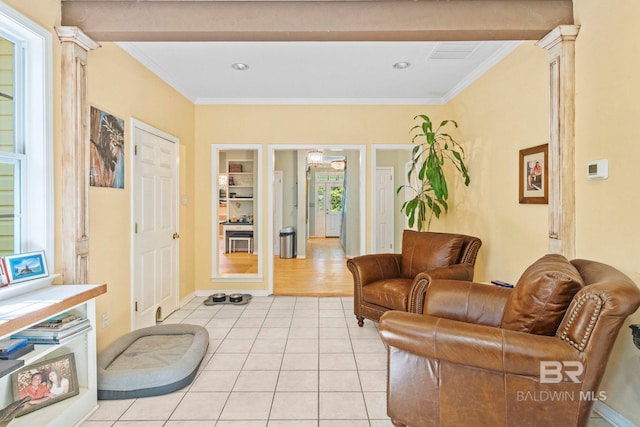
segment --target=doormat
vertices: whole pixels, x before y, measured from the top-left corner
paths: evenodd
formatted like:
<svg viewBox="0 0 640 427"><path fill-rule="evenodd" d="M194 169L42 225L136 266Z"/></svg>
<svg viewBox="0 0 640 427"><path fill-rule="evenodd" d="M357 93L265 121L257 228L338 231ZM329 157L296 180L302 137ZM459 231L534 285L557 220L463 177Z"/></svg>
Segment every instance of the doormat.
<svg viewBox="0 0 640 427"><path fill-rule="evenodd" d="M220 304L243 305L248 304L252 298L252 294L228 294L230 295L216 293L216 294L211 295L202 303L208 306Z"/></svg>

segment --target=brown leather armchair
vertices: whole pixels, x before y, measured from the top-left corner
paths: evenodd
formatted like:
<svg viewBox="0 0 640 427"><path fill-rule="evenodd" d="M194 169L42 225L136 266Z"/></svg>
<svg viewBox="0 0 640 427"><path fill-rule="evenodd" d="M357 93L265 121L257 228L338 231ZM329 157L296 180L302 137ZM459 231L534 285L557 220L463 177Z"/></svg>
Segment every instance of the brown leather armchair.
<svg viewBox="0 0 640 427"><path fill-rule="evenodd" d="M358 321L359 326L363 326L365 317L377 322L383 313L389 310L411 311L421 313L425 287L433 278L473 280L474 265L481 242L479 238L458 234L427 232L418 232L404 229L401 254L377 254L360 256L347 260L347 266L353 275L354 283L354 313Z"/></svg>
<svg viewBox="0 0 640 427"><path fill-rule="evenodd" d="M396 312L385 313L380 320L380 333L388 348L387 411L394 425L415 427L476 425L483 426L586 426L595 399L606 397L606 390L598 391L615 339L622 324L640 306L640 290L628 277L611 266L588 260L568 261L559 255L546 255L527 269L514 289L469 282L434 280L428 286L424 315Z"/></svg>

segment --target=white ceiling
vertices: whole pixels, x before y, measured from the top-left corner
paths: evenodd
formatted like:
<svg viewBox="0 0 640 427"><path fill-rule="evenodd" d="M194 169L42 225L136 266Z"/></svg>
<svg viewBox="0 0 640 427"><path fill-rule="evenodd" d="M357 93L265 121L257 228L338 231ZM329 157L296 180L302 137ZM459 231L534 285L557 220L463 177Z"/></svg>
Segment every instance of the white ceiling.
<svg viewBox="0 0 640 427"><path fill-rule="evenodd" d="M512 51L520 42L491 41L487 42L121 42L117 44L191 101L199 104L444 104ZM248 70L238 71L230 67L234 62L250 65ZM411 66L405 69L395 69L392 64L402 61L410 62Z"/></svg>

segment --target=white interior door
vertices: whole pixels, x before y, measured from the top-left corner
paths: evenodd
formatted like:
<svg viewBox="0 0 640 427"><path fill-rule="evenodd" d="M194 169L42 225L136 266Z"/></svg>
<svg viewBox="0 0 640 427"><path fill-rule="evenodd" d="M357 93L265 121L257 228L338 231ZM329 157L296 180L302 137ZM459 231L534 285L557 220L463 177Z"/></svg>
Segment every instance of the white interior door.
<svg viewBox="0 0 640 427"><path fill-rule="evenodd" d="M325 211L325 237L339 237L342 223L343 187L342 183L327 183L325 186L325 201L324 205Z"/></svg>
<svg viewBox="0 0 640 427"><path fill-rule="evenodd" d="M376 167L376 184L375 188L376 194L376 208L373 214L376 234L376 253L381 253L394 252L394 171L393 167Z"/></svg>
<svg viewBox="0 0 640 427"><path fill-rule="evenodd" d="M178 181L178 143L174 138L139 122L134 122L134 144L135 148L134 163L133 218L134 224L132 257L133 299L132 329L155 325L156 320L162 320L178 308L178 293L179 289L178 270Z"/></svg>

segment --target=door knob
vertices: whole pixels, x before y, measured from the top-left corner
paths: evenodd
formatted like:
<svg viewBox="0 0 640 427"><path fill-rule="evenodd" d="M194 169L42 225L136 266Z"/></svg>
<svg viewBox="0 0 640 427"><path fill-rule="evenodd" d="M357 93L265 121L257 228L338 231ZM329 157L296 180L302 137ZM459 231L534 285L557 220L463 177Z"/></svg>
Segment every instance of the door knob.
<svg viewBox="0 0 640 427"><path fill-rule="evenodd" d="M173 237L174 240L177 239L181 238L180 237L180 235L176 232L175 232L172 237Z"/></svg>

